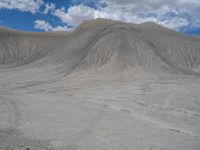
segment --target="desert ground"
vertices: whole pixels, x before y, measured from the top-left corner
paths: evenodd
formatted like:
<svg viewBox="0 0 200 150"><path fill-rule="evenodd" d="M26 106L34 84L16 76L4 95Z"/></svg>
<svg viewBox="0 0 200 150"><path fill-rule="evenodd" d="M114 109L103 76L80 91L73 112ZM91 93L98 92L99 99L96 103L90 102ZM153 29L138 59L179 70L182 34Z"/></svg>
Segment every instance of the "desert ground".
<svg viewBox="0 0 200 150"><path fill-rule="evenodd" d="M127 150L200 150L200 37L189 36L168 29L153 23L131 24L102 19L84 21L74 32L62 32L36 33L17 31L1 27L0 32L0 149L5 150Z"/></svg>

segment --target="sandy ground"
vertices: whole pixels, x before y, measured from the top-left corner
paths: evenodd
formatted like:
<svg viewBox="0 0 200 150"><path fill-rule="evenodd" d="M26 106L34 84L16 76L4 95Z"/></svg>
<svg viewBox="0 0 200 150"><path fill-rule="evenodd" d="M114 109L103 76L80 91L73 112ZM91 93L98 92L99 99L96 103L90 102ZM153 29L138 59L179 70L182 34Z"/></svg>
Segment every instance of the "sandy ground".
<svg viewBox="0 0 200 150"><path fill-rule="evenodd" d="M5 80L1 81L0 94L0 149L5 150L23 150L27 148L35 150L47 149L58 150L129 150L137 149L138 150L175 150L179 149L184 150L199 150L200 144L200 97L199 88L200 82L199 78L190 76L175 76L144 78L134 78L126 79L116 78L105 80L90 78L76 78L76 80L66 77L60 77L41 82L37 81L33 81L25 82L27 77L15 75L9 76L9 72L4 72L0 74Z"/></svg>

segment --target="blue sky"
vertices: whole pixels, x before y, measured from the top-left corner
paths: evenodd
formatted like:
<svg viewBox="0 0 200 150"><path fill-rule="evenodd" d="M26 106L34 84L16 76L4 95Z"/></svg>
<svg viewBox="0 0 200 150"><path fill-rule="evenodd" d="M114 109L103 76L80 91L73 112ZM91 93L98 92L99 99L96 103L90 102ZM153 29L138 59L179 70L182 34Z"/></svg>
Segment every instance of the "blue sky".
<svg viewBox="0 0 200 150"><path fill-rule="evenodd" d="M133 0L0 0L0 25L8 27L13 29L31 31L39 32L44 31L58 31L62 30L65 31L72 30L78 26L82 21L90 19L103 18L124 21L122 22L141 23L151 21L175 30L189 34L195 34L200 35L200 0Z"/></svg>

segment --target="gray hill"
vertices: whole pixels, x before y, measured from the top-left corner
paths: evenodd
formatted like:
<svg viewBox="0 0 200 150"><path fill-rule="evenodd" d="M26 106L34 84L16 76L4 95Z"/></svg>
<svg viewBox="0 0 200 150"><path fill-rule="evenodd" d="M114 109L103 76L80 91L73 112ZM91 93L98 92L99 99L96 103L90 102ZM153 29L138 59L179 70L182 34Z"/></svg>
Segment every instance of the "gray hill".
<svg viewBox="0 0 200 150"><path fill-rule="evenodd" d="M14 65L27 64L31 62L35 63L40 59L46 58L42 65L48 64L49 61L55 64L62 64L67 67L63 71L67 72L89 69L98 69L107 72L107 70L115 72L121 72L128 71L137 72L144 71L153 73L166 72L178 72L186 74L199 74L200 64L200 38L187 36L168 29L153 23L146 23L137 25L135 24L127 24L115 21L101 19L86 21L79 26L74 32L65 33L60 32L44 33L33 33L14 31L4 28L0 29L0 65L16 64Z"/></svg>
<svg viewBox="0 0 200 150"><path fill-rule="evenodd" d="M199 150L200 144L200 79L200 37L182 34L153 23L134 24L102 19L85 21L72 32L60 32L38 33L17 31L1 27L0 32L0 149L5 150L102 150Z"/></svg>

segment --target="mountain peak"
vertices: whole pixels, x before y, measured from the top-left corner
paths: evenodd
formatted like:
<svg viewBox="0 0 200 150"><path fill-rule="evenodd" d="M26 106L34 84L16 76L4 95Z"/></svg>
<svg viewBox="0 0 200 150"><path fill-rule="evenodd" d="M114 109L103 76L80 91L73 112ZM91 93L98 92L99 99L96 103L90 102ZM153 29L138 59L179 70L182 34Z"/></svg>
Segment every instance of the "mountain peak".
<svg viewBox="0 0 200 150"><path fill-rule="evenodd" d="M95 27L100 27L107 26L107 25L119 22L119 21L110 20L110 19L97 18L97 19L86 20L81 23L76 29L76 30L80 30L87 29Z"/></svg>

